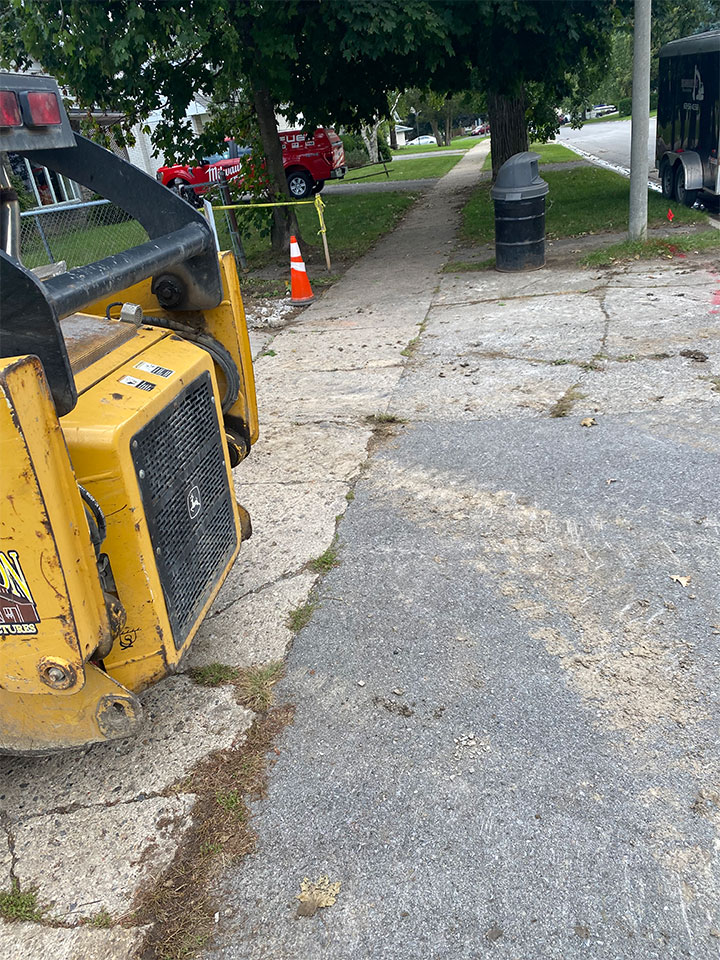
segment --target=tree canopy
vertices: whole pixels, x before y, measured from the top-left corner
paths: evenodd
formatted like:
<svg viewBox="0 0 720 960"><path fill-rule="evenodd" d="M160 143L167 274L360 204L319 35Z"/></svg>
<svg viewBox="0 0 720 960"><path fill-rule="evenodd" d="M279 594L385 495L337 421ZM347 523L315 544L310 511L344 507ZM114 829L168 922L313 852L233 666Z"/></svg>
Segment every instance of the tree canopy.
<svg viewBox="0 0 720 960"><path fill-rule="evenodd" d="M552 111L593 64L608 58L613 24L629 6L630 0L293 0L271 3L258 0L9 0L0 15L0 63L20 70L35 60L64 84L83 108L93 106L124 112L128 126L147 117L152 110L161 109L164 117L154 130L154 142L170 156L187 153L195 136L183 120L188 103L199 93L220 105L238 101L238 90L257 115L270 174L279 193L282 189L281 156L273 109L280 103L290 118L301 115L308 126L330 121L354 125L388 115L388 92L413 87L432 90L445 97L463 89L487 93L493 129L493 156L498 162L527 143L526 112L529 108L547 126Z"/></svg>

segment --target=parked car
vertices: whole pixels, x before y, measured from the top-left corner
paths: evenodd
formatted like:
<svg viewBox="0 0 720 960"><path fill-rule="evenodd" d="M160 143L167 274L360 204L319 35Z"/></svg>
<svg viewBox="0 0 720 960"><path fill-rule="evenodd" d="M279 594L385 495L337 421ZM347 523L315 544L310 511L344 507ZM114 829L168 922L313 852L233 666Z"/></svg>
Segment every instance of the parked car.
<svg viewBox="0 0 720 960"><path fill-rule="evenodd" d="M617 106L610 104L600 104L592 107L592 109L587 111L588 120L612 114L617 112Z"/></svg>
<svg viewBox="0 0 720 960"><path fill-rule="evenodd" d="M406 146L431 145L437 145L437 140L434 136L426 135L422 135L410 141L406 141Z"/></svg>
<svg viewBox="0 0 720 960"><path fill-rule="evenodd" d="M327 179L341 179L347 171L343 145L339 136L331 128L319 128L312 134L305 134L301 129L280 132L284 167L290 192L295 199L303 199L322 190ZM225 153L203 158L201 165L177 164L160 167L156 174L157 179L167 186L181 193L192 202L199 203L202 196L219 178L222 170L229 181L238 181L242 174L242 159L250 153L249 148L240 146L230 139Z"/></svg>
<svg viewBox="0 0 720 960"><path fill-rule="evenodd" d="M489 123L483 122L472 129L470 133L471 136L480 136L489 133L490 129Z"/></svg>

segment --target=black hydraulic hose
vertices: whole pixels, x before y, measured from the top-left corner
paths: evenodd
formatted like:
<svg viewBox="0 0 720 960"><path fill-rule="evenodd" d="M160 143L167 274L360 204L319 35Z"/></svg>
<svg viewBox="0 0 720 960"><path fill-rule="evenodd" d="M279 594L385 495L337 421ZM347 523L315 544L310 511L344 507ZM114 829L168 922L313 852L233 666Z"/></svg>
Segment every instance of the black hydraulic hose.
<svg viewBox="0 0 720 960"><path fill-rule="evenodd" d="M166 317L144 317L144 323L151 326L158 326L176 332L208 352L223 372L226 382L225 394L221 402L222 412L226 413L236 400L240 392L241 383L239 373L233 357L221 343L209 334L198 332L191 327Z"/></svg>
<svg viewBox="0 0 720 960"><path fill-rule="evenodd" d="M97 552L105 539L107 532L106 518L97 500L82 485L78 484L78 489L86 507L86 513L89 521L92 516L92 524L89 523L91 538ZM93 524L96 529L93 531Z"/></svg>

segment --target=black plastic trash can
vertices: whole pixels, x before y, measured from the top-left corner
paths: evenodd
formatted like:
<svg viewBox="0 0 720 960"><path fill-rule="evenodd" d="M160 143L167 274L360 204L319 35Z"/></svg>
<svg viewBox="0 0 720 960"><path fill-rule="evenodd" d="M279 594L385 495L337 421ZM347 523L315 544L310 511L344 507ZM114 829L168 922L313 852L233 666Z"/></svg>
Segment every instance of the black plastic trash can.
<svg viewBox="0 0 720 960"><path fill-rule="evenodd" d="M495 210L495 232L496 270L506 272L537 269L545 265L545 198L549 189L548 185L538 174L539 153L523 152L513 156L504 163L498 172L497 179L491 191Z"/></svg>

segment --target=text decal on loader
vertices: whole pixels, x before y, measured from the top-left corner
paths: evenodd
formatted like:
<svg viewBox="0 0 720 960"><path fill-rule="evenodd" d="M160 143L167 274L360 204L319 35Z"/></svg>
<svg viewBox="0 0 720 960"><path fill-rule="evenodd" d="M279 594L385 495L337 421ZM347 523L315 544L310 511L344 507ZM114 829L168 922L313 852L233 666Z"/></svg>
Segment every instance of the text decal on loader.
<svg viewBox="0 0 720 960"><path fill-rule="evenodd" d="M19 555L16 551L0 552L0 635L8 635L37 634L37 625L40 621L36 605L21 566Z"/></svg>

